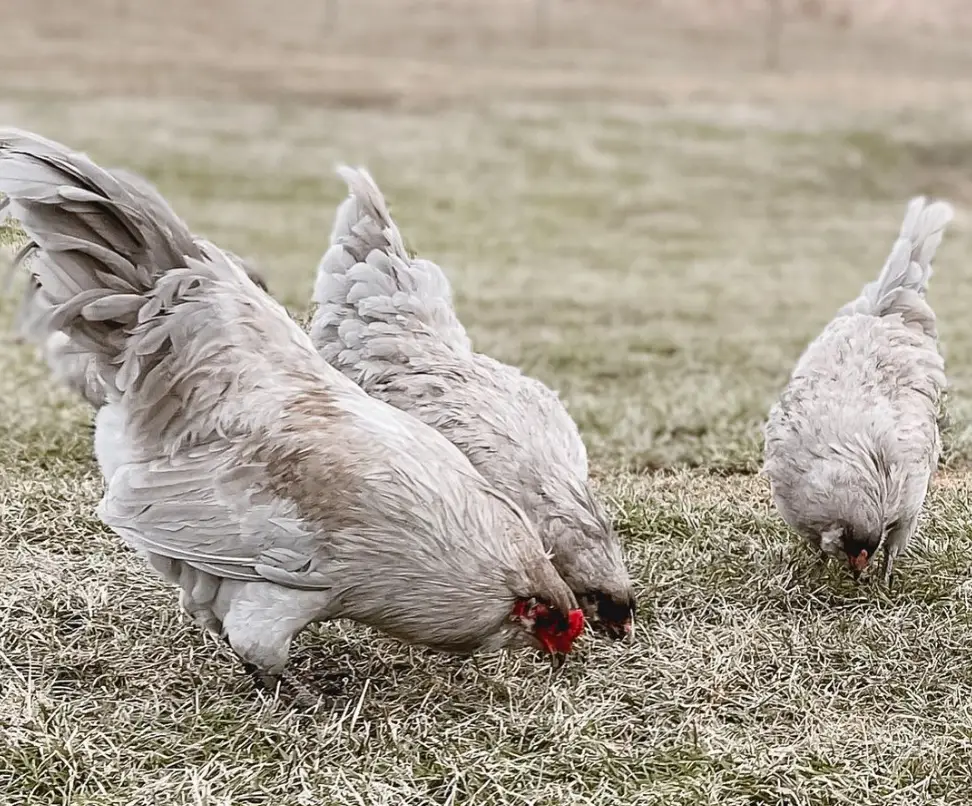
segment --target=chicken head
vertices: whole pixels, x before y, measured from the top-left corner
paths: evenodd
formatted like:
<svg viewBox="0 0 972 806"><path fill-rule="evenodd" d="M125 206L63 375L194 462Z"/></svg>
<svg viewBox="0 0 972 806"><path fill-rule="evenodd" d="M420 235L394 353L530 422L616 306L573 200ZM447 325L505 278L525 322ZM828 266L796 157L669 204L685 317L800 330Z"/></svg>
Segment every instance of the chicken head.
<svg viewBox="0 0 972 806"><path fill-rule="evenodd" d="M584 615L582 610L576 608L564 613L558 608L549 605L533 597L528 599L517 599L511 614L511 619L522 627L529 637L530 643L555 657L555 661L562 661L564 655L571 651L573 643L584 629Z"/></svg>

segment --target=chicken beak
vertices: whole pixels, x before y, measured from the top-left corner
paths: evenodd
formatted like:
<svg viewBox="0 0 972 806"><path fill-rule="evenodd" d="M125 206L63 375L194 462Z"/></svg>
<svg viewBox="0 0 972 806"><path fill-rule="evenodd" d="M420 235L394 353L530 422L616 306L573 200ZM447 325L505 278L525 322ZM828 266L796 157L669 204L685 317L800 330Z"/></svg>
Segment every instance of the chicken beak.
<svg viewBox="0 0 972 806"><path fill-rule="evenodd" d="M606 629L613 640L621 640L629 644L634 643L635 629L634 618L630 618L619 624L613 625Z"/></svg>
<svg viewBox="0 0 972 806"><path fill-rule="evenodd" d="M628 620L621 623L601 622L599 628L613 640L629 639L633 630L633 623Z"/></svg>
<svg viewBox="0 0 972 806"><path fill-rule="evenodd" d="M551 662L552 670L556 672L561 669L565 662L567 657L565 653L555 652L551 654Z"/></svg>
<svg viewBox="0 0 972 806"><path fill-rule="evenodd" d="M869 555L866 550L862 550L856 555L848 556L848 562L855 578L858 579L867 566L869 559Z"/></svg>

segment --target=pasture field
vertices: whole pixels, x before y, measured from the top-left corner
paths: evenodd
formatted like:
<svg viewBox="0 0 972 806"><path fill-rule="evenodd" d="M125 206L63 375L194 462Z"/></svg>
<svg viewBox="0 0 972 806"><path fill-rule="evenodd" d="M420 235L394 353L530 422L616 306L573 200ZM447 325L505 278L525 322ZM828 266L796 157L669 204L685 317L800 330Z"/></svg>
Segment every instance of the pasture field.
<svg viewBox="0 0 972 806"><path fill-rule="evenodd" d="M30 128L150 177L195 230L257 262L274 292L298 317L307 313L314 271L345 188L332 169L339 162L367 165L385 191L410 247L448 271L461 315L478 349L523 367L560 391L585 434L599 491L610 503L641 598L636 641L625 647L586 637L558 675L532 654L458 660L407 647L350 624L308 629L295 651L295 669L333 692L311 713L257 694L234 658L178 613L177 598L95 518L102 483L91 454L90 411L53 385L33 351L4 336L0 348L0 803L6 805L315 804L790 806L972 804L972 536L968 493L972 456L972 28L840 27L823 20L787 24L780 71L762 71L761 18L744 15L718 26L615 0L561 0L540 42L528 2L344 0L168 0L8 0L0 77L0 122ZM890 592L820 564L777 518L760 470L762 420L804 346L883 264L910 196L920 192L948 197L959 210L940 251L931 290L950 374L948 447L916 541ZM8 330L17 295L3 301L0 328Z"/></svg>

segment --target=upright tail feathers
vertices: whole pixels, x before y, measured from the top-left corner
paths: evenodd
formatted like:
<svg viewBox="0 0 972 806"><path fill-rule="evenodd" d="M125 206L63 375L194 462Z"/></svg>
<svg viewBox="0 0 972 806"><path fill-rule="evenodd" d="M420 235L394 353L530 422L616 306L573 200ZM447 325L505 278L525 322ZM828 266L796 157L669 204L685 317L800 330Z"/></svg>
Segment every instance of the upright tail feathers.
<svg viewBox="0 0 972 806"><path fill-rule="evenodd" d="M173 211L157 188L144 177L124 169L114 168L109 171L115 178L125 182L131 191L139 195L143 203L143 209L163 211L167 215L176 216ZM262 291L269 292L268 287L263 277L249 261L226 249L221 249L223 253L245 271L250 278ZM195 240L200 241L206 240L194 235Z"/></svg>
<svg viewBox="0 0 972 806"><path fill-rule="evenodd" d="M98 363L95 355L72 341L64 332L51 330L50 325L52 312L56 306L45 293L36 276L32 273L28 278L26 287L14 324L17 338L38 348L56 381L80 396L94 408L98 410L105 402L104 384L98 371ZM35 247L32 243L11 260L10 274ZM0 206L6 206L8 199L0 200Z"/></svg>
<svg viewBox="0 0 972 806"><path fill-rule="evenodd" d="M43 289L35 273L31 273L15 324L18 336L40 348L55 379L81 396L93 407L98 408L106 402L104 383L100 375L97 355L52 326L52 316L58 303ZM172 231L188 232L188 228L176 215L156 188L146 178L122 169L98 169L100 175L109 176L128 192L130 200L137 200L137 208L147 220L168 220L173 222ZM13 269L28 256L38 260L45 260L43 245L36 241L30 241L13 260ZM224 250L224 254L246 272L252 281L266 292L267 287L263 279L255 269L240 257ZM15 148L15 140L2 140L0 144L9 166L12 155L5 150ZM49 149L59 147L32 135L19 135ZM0 200L0 214L12 204L12 196ZM190 234L195 244L204 250L205 241Z"/></svg>
<svg viewBox="0 0 972 806"><path fill-rule="evenodd" d="M259 359L279 318L281 340L306 339L282 309L248 280L241 267L208 242L198 240L160 197L148 204L140 189L96 165L84 155L25 131L0 129L0 192L6 196L12 217L19 221L31 242L20 256L29 262L36 294L40 294L44 333L64 332L73 351L92 363L109 399L136 388L142 392L139 403L147 418L163 427L185 407L187 395L199 395L200 384L187 382L194 372L213 376L206 393L215 401L240 372L238 364L227 357L247 336L252 343L246 358ZM258 322L247 330L241 323Z"/></svg>
<svg viewBox="0 0 972 806"><path fill-rule="evenodd" d="M350 196L339 207L330 240L331 245L319 263L314 293L317 308L311 325L311 337L320 354L331 364L352 375L354 369L369 361L402 361L409 340L433 340L452 349L467 351L471 349L465 330L454 313L450 285L443 271L433 262L410 258L397 227L390 215L383 194L367 171L343 166L337 171L349 186Z"/></svg>
<svg viewBox="0 0 972 806"><path fill-rule="evenodd" d="M881 317L899 314L908 326L919 329L932 338L938 338L935 314L924 298L932 271L932 261L943 237L945 228L955 215L951 205L943 201L928 203L924 197L915 197L910 201L897 239L877 280L866 285L858 298L842 308L838 315L862 314Z"/></svg>

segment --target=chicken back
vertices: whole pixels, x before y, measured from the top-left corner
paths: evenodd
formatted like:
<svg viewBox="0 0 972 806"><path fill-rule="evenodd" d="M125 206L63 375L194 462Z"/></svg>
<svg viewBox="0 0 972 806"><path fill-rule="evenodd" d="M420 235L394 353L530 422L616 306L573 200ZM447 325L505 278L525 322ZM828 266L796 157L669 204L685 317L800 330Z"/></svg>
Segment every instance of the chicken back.
<svg viewBox="0 0 972 806"><path fill-rule="evenodd" d="M439 265L410 256L379 188L366 170L339 169L351 192L338 210L329 248L319 263L314 294L316 305L310 336L322 356L369 394L417 417L456 445L487 480L521 506L535 524L557 570L577 596L591 624L617 639L628 634L633 622L635 598L618 539L606 513L590 491L586 450L578 429L555 392L513 367L476 352L454 310L449 282Z"/></svg>

